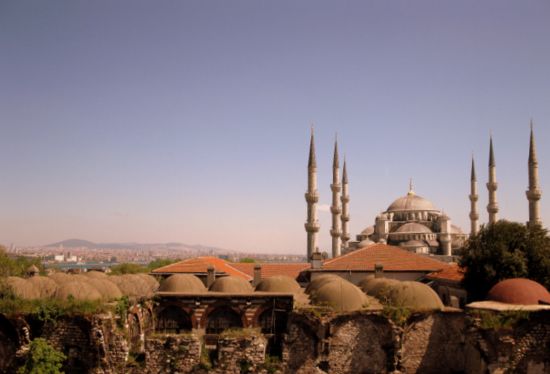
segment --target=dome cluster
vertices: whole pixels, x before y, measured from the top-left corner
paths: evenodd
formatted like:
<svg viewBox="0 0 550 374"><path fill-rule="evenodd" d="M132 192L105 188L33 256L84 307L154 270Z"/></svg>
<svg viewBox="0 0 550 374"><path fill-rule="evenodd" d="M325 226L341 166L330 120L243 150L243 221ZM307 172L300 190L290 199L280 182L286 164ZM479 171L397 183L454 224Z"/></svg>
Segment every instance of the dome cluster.
<svg viewBox="0 0 550 374"><path fill-rule="evenodd" d="M49 276L35 276L27 279L16 277L7 277L7 284L17 296L26 299L33 299L54 298L60 300L66 300L71 297L77 300L98 300L109 301L117 299L123 296L134 297L151 297L158 287L158 282L151 276L144 274L130 274L113 276L109 276L103 273L95 271L91 271L83 274L73 275L62 273L55 273Z"/></svg>

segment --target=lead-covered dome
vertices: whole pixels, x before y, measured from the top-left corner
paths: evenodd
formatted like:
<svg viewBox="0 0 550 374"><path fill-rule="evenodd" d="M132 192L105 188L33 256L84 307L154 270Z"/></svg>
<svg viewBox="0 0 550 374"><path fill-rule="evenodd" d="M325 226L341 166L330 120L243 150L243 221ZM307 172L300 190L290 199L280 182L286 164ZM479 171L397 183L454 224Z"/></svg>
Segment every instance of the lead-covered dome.
<svg viewBox="0 0 550 374"><path fill-rule="evenodd" d="M422 224L412 222L401 225L395 232L398 233L406 233L410 234L414 233L425 234L432 234L433 232L426 226Z"/></svg>
<svg viewBox="0 0 550 374"><path fill-rule="evenodd" d="M311 300L314 305L327 306L338 312L348 312L370 307L380 308L379 302L363 293L360 288L340 277L336 278L325 278L324 282L320 282L318 287L311 287L309 295Z"/></svg>
<svg viewBox="0 0 550 374"><path fill-rule="evenodd" d="M532 305L542 303L550 303L550 294L544 286L534 281L524 278L513 278L501 281L491 288L487 297L488 300L510 304L527 305Z"/></svg>
<svg viewBox="0 0 550 374"><path fill-rule="evenodd" d="M203 293L208 292L202 281L197 277L193 275L189 274L174 274L169 277L162 282L159 288L160 292L190 293Z"/></svg>
<svg viewBox="0 0 550 374"><path fill-rule="evenodd" d="M406 196L397 199L388 207L387 212L392 212L415 211L438 211L432 203L428 200L420 196L415 194L413 191L409 191Z"/></svg>
<svg viewBox="0 0 550 374"><path fill-rule="evenodd" d="M231 293L237 294L244 293L252 293L253 289L249 282L242 278L237 277L233 276L225 276L216 279L210 287L210 291L216 292Z"/></svg>

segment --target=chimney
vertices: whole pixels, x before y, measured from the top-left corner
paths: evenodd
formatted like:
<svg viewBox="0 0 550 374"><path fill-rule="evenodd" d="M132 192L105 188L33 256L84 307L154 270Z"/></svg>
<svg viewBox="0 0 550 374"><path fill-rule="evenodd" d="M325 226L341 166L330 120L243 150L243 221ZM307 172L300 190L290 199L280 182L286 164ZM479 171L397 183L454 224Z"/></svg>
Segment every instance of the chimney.
<svg viewBox="0 0 550 374"><path fill-rule="evenodd" d="M317 250L311 254L311 268L314 269L320 269L322 266L323 261L322 254Z"/></svg>
<svg viewBox="0 0 550 374"><path fill-rule="evenodd" d="M216 277L215 272L215 268L211 265L209 265L207 269L207 273L206 286L208 289L214 282Z"/></svg>
<svg viewBox="0 0 550 374"><path fill-rule="evenodd" d="M374 273L375 278L383 278L383 265L378 263L379 264L375 264L374 269Z"/></svg>
<svg viewBox="0 0 550 374"><path fill-rule="evenodd" d="M255 264L254 267L254 272L252 286L255 287L260 283L261 279L261 268L262 268L260 264Z"/></svg>

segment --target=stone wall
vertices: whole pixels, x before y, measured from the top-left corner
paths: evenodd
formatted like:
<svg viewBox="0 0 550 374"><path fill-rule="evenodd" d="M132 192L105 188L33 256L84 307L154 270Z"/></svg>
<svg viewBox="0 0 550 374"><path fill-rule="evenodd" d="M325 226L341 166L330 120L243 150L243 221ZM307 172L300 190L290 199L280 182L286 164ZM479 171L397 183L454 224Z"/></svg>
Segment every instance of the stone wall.
<svg viewBox="0 0 550 374"><path fill-rule="evenodd" d="M550 373L550 310L535 312L503 312L449 311L433 313L413 314L407 320L396 323L385 313L361 312L322 315L310 310L290 312L282 343L281 367L285 373L333 373L337 374L398 372L405 373ZM196 329L193 333L174 335L162 335L146 332L143 347L135 352L130 352L130 343L133 339L127 328L120 328L115 317L109 313L104 315L64 317L40 326L30 316L13 318L0 317L0 373L13 373L25 356L30 340L39 336L43 337L69 357L64 368L65 372L104 374L121 373L267 373L267 366L271 358L266 357L267 338L255 331L244 330L222 335L205 349L202 332Z"/></svg>

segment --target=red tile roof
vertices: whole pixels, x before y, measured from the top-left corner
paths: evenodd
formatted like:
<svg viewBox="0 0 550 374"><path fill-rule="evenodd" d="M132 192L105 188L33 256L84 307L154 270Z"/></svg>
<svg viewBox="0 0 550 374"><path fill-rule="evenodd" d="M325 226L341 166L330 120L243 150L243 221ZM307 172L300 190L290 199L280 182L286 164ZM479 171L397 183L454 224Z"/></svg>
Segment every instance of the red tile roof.
<svg viewBox="0 0 550 374"><path fill-rule="evenodd" d="M455 263L451 263L441 270L426 275L427 278L435 280L445 280L455 282L461 282L464 276L464 269L460 267Z"/></svg>
<svg viewBox="0 0 550 374"><path fill-rule="evenodd" d="M218 273L222 272L231 275L240 277L249 280L253 279L255 263L232 263L216 257L208 256L202 256L188 259L153 270L152 273L207 273L208 266L213 266ZM261 267L261 272L262 278L265 278L277 275L284 275L296 278L300 272L310 267L310 263L260 263Z"/></svg>
<svg viewBox="0 0 550 374"><path fill-rule="evenodd" d="M310 263L260 263L261 267L261 274L262 278L266 278L274 276L281 275L288 276L295 279L302 271L310 268ZM251 263L233 263L232 266L249 275L253 277L254 266L257 264Z"/></svg>
<svg viewBox="0 0 550 374"><path fill-rule="evenodd" d="M448 265L438 260L433 259L426 256L413 253L395 246L384 244L374 244L367 247L356 250L336 258L325 261L322 268L328 270L340 270L344 271L351 270L363 270L373 271L375 264L382 264L384 271L439 271Z"/></svg>

